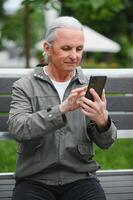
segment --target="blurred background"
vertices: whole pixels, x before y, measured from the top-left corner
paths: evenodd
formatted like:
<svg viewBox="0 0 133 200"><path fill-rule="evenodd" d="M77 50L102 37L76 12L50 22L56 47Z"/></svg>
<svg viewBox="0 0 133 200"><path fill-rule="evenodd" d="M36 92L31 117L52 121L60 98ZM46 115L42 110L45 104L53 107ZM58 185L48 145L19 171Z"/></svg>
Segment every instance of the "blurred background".
<svg viewBox="0 0 133 200"><path fill-rule="evenodd" d="M23 67L26 68L33 67L42 61L42 45L46 29L55 18L59 16L67 15L76 17L84 26L85 41L84 56L83 54L82 66L88 68L133 68L133 0L77 0L36 0L1 0L0 3L0 67L9 67L13 68L17 67L19 68Z"/></svg>
<svg viewBox="0 0 133 200"><path fill-rule="evenodd" d="M42 62L42 46L46 30L56 17L69 15L75 17L84 25L85 43L82 65L85 68L133 68L133 0L58 0L0 0L0 68L33 68L37 64ZM103 169L128 169L133 168L133 139L118 139L116 143L109 150L105 151L95 147L95 159L99 162ZM0 172L15 171L15 165L17 145L14 141L0 141Z"/></svg>

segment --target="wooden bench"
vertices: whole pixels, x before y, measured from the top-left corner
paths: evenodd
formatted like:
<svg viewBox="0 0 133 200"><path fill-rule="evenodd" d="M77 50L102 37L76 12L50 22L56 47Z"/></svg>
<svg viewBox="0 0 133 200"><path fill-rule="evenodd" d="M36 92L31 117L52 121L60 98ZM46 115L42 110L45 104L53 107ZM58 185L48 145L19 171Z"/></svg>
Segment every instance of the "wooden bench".
<svg viewBox="0 0 133 200"><path fill-rule="evenodd" d="M90 75L90 74L101 75L107 75L108 79L106 85L107 102L108 102L107 106L110 114L113 120L116 121L116 125L118 129L118 138L133 138L133 69L84 69L84 73ZM133 199L133 169L129 170L106 170L98 171L97 173L102 185L103 185L107 198L107 200L126 200ZM19 78L28 73L33 69L0 69L0 140L7 139L12 139L8 131L7 122L10 102L11 100L10 94L11 96L12 83ZM15 182L13 173L0 173L0 199L7 200L11 199L12 192Z"/></svg>

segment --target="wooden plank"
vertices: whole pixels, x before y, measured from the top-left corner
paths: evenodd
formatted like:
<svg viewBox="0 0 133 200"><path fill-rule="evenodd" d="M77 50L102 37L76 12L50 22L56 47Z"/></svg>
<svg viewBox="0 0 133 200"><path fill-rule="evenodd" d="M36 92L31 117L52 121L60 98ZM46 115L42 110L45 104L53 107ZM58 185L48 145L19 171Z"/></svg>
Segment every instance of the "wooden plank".
<svg viewBox="0 0 133 200"><path fill-rule="evenodd" d="M125 186L121 187L115 187L111 188L113 187L107 187L109 188L104 187L104 188L106 192L106 194L111 194L109 193L114 194L119 194L124 195L122 194L129 193L127 194L131 193L133 197L133 186L132 185L129 187L123 187Z"/></svg>
<svg viewBox="0 0 133 200"><path fill-rule="evenodd" d="M115 78L119 77L123 78L127 77L129 78L133 77L133 70L132 68L128 68L124 69L126 68L112 69L107 68L109 69L102 68L104 69L99 68L101 69L92 68L94 69L87 68L89 69L83 69L84 74L88 75L86 76L95 75L106 75L109 79L110 77L112 78L116 77ZM9 72L6 74L10 74L10 72L14 73L11 71L7 71ZM17 72L18 73L20 72L20 68ZM23 71L26 72L26 71L27 70Z"/></svg>
<svg viewBox="0 0 133 200"><path fill-rule="evenodd" d="M4 198L3 199L6 197L7 198L12 197L12 192L14 191L1 191L0 194L0 198Z"/></svg>
<svg viewBox="0 0 133 200"><path fill-rule="evenodd" d="M11 197L6 197L4 198L0 198L0 200L11 200Z"/></svg>
<svg viewBox="0 0 133 200"><path fill-rule="evenodd" d="M109 176L119 176L117 175L121 176L119 175L124 176L133 176L133 169L124 169L126 170L123 169L121 170L101 170L97 171L97 175L100 177L102 177L106 176L104 177Z"/></svg>
<svg viewBox="0 0 133 200"><path fill-rule="evenodd" d="M12 85L15 80L17 80L17 78L15 78L9 77L11 78L7 77L9 78L3 77L1 77L0 80L0 93L5 94L11 93L12 89Z"/></svg>
<svg viewBox="0 0 133 200"><path fill-rule="evenodd" d="M6 179L4 180L9 179L14 180L15 177L13 172L4 172L2 173L1 171L0 175L0 179Z"/></svg>
<svg viewBox="0 0 133 200"><path fill-rule="evenodd" d="M12 199L11 196L9 197L0 197L0 200L11 200Z"/></svg>
<svg viewBox="0 0 133 200"><path fill-rule="evenodd" d="M127 194L106 194L107 200L133 200L133 193L129 194L125 193Z"/></svg>
<svg viewBox="0 0 133 200"><path fill-rule="evenodd" d="M0 112L9 112L11 99L11 96L0 96Z"/></svg>
<svg viewBox="0 0 133 200"><path fill-rule="evenodd" d="M117 130L117 137L122 139L126 139L124 138L128 139L132 139L133 137L133 129L129 130L130 129L126 130Z"/></svg>
<svg viewBox="0 0 133 200"><path fill-rule="evenodd" d="M15 183L15 179L5 178L7 179L1 178L0 181L0 186L1 184L4 185L11 185Z"/></svg>
<svg viewBox="0 0 133 200"><path fill-rule="evenodd" d="M8 132L0 132L0 140L10 140L14 139L13 135Z"/></svg>
<svg viewBox="0 0 133 200"><path fill-rule="evenodd" d="M105 180L101 180L102 185L107 188L113 187L111 188L124 187L130 187L132 185L133 187L133 180L128 180L124 181L126 180L121 181L117 181L115 180L111 181L107 181L107 178L105 182Z"/></svg>
<svg viewBox="0 0 133 200"><path fill-rule="evenodd" d="M125 77L120 78L122 77L118 77L114 78L108 78L105 86L105 91L111 93L133 93L133 78L131 77L125 78L127 77L123 78Z"/></svg>
<svg viewBox="0 0 133 200"><path fill-rule="evenodd" d="M0 188L0 193L2 191L6 191L4 190L9 191L11 190L12 191L14 187L14 184L10 185L9 184L5 185L2 185L1 183Z"/></svg>
<svg viewBox="0 0 133 200"><path fill-rule="evenodd" d="M5 116L0 116L0 131L8 131L8 127L7 123L8 119L8 115L3 115Z"/></svg>
<svg viewBox="0 0 133 200"><path fill-rule="evenodd" d="M119 114L121 113L115 114L111 114L110 112L110 116L113 121L114 121L117 128L118 129L128 129L126 130L131 129L133 129L133 114L131 113L132 114L128 113L123 113Z"/></svg>
<svg viewBox="0 0 133 200"><path fill-rule="evenodd" d="M108 111L113 111L117 112L115 111L128 112L133 112L133 96L107 96L107 107Z"/></svg>
<svg viewBox="0 0 133 200"><path fill-rule="evenodd" d="M105 182L115 182L113 181L117 182L128 181L133 182L133 176L131 175L132 176L128 175L115 176L111 175L113 176L109 175L111 176L105 175L107 176L99 177L100 181Z"/></svg>

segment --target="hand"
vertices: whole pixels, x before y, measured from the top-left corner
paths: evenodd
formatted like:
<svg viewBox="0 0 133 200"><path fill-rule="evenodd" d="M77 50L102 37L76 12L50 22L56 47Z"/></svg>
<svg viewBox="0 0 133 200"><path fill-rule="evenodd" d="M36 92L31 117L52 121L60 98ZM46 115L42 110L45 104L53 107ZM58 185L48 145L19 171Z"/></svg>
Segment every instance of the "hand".
<svg viewBox="0 0 133 200"><path fill-rule="evenodd" d="M96 123L99 129L102 128L106 127L108 123L108 113L106 109L106 99L104 90L102 95L101 99L93 88L91 88L90 91L91 94L93 95L94 101L92 101L86 98L87 97L82 97L81 99L82 101L80 103L80 108L81 112L87 116L93 121Z"/></svg>
<svg viewBox="0 0 133 200"><path fill-rule="evenodd" d="M73 89L69 95L66 100L59 105L59 110L60 108L61 113L64 113L75 110L79 108L80 108L80 102L81 96L82 98L85 94L87 88L85 85L85 87Z"/></svg>

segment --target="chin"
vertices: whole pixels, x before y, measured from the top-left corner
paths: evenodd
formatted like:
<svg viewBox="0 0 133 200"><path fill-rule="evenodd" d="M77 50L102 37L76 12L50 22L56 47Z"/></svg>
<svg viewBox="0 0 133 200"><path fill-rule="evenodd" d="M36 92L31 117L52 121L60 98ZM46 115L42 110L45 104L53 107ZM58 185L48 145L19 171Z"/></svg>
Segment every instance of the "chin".
<svg viewBox="0 0 133 200"><path fill-rule="evenodd" d="M69 66L71 65L65 67L66 72L67 71L71 71L70 72L74 70L76 70L74 69L78 66L77 65L73 66Z"/></svg>

